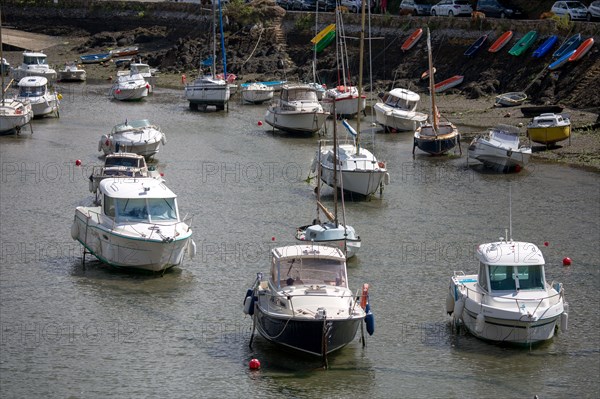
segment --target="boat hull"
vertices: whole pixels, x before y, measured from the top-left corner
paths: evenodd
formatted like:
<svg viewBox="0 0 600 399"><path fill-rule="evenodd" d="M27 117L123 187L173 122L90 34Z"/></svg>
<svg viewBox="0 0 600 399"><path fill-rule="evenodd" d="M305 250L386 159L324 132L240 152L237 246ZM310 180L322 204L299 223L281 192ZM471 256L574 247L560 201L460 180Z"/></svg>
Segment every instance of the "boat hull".
<svg viewBox="0 0 600 399"><path fill-rule="evenodd" d="M511 39L513 35L513 31L508 31L504 33L492 44L488 50L488 52L495 53L501 50Z"/></svg>
<svg viewBox="0 0 600 399"><path fill-rule="evenodd" d="M496 147L484 141L479 140L475 140L470 146L468 152L469 157L477 160L485 165L486 167L503 172L505 171L509 171L517 167L523 167L529 162L531 155L531 149L527 152Z"/></svg>
<svg viewBox="0 0 600 399"><path fill-rule="evenodd" d="M342 173L342 181L343 191L354 193L366 196L373 194L382 186L386 173L388 173L378 170L344 170ZM334 179L334 170L322 164L321 179L325 184L335 188Z"/></svg>
<svg viewBox="0 0 600 399"><path fill-rule="evenodd" d="M284 317L266 312L261 306L257 304L254 315L257 329L264 338L274 343L312 355L320 356L331 353L342 348L354 340L362 319L358 318L338 319L309 319L302 317ZM327 333L324 340L324 331L326 327Z"/></svg>
<svg viewBox="0 0 600 399"><path fill-rule="evenodd" d="M382 103L378 103L374 105L375 114L377 123L387 128L402 131L409 131L413 132L427 120L427 115L420 112L403 110L394 108Z"/></svg>
<svg viewBox="0 0 600 399"><path fill-rule="evenodd" d="M30 122L33 117L33 112L30 105L26 105L10 100L6 100L3 106L0 102L0 135L6 135L20 132L21 127Z"/></svg>
<svg viewBox="0 0 600 399"><path fill-rule="evenodd" d="M231 93L230 88L224 80L224 84L220 85L217 84L213 85L189 85L185 87L185 96L190 104L190 108L196 108L199 106L214 106L222 110L229 101Z"/></svg>
<svg viewBox="0 0 600 399"><path fill-rule="evenodd" d="M191 238L191 230L187 229L185 225L181 223L182 228L176 231L180 234L171 240L162 239L158 236L154 239L128 236L120 233L117 226L111 229L102 223L102 216L89 208L77 207L71 233L73 238L78 241L93 255L101 261L115 267L137 269L154 272L160 272L182 263L184 256L189 249Z"/></svg>
<svg viewBox="0 0 600 399"><path fill-rule="evenodd" d="M304 226L298 230L296 235L296 239L300 241L308 241L316 243L316 244L338 248L345 254L347 259L354 257L358 252L361 246L361 242L360 238L325 239L321 238L312 238L308 239L305 235L306 228L310 226ZM343 235L343 229L341 233Z"/></svg>
<svg viewBox="0 0 600 399"><path fill-rule="evenodd" d="M261 104L265 102L273 99L273 89L259 89L255 90L251 89L242 89L242 98L246 103L255 104Z"/></svg>
<svg viewBox="0 0 600 399"><path fill-rule="evenodd" d="M455 76L438 83L434 85L434 91L435 93L439 93L459 85L463 82L464 78L464 76L460 75L455 75Z"/></svg>
<svg viewBox="0 0 600 399"><path fill-rule="evenodd" d="M346 116L348 117L355 116L357 113L362 112L366 109L366 98L364 95L360 96L360 101L358 95L354 95L352 96L340 96L336 98L325 98L322 102L323 106L325 110L333 115L333 110L334 106L333 103L335 100L335 114L339 116Z"/></svg>
<svg viewBox="0 0 600 399"><path fill-rule="evenodd" d="M113 88L111 91L112 95L116 100L123 101L138 101L148 96L149 90L145 85L141 87L133 88Z"/></svg>
<svg viewBox="0 0 600 399"><path fill-rule="evenodd" d="M566 125L564 126L540 127L529 127L527 130L527 135L531 141L542 144L551 145L564 140L570 137L571 131L571 125Z"/></svg>
<svg viewBox="0 0 600 399"><path fill-rule="evenodd" d="M272 106L267 109L265 116L265 122L277 129L293 133L314 133L320 130L329 114L322 111L286 111L277 106Z"/></svg>
<svg viewBox="0 0 600 399"><path fill-rule="evenodd" d="M79 70L75 71L59 71L58 74L58 80L63 82L72 81L85 81L86 79L86 71L82 70Z"/></svg>
<svg viewBox="0 0 600 399"><path fill-rule="evenodd" d="M459 143L460 137L457 129L452 123L441 123L437 128L437 135L434 134L432 125L425 125L417 129L414 136L414 146L427 153L434 155L441 155L446 153L456 147Z"/></svg>

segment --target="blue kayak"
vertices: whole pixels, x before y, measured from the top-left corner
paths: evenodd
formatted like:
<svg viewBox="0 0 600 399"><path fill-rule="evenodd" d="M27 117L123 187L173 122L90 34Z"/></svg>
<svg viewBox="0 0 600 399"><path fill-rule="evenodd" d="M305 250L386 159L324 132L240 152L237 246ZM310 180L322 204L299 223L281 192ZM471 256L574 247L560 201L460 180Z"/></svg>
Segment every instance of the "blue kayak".
<svg viewBox="0 0 600 399"><path fill-rule="evenodd" d="M536 58L540 58L547 54L555 44L558 40L558 36L557 35L553 35L546 39L533 53L533 57Z"/></svg>
<svg viewBox="0 0 600 399"><path fill-rule="evenodd" d="M576 49L573 49L565 54L557 60L550 64L548 67L549 70L554 70L558 69L568 62L569 57L574 53L575 53Z"/></svg>
<svg viewBox="0 0 600 399"><path fill-rule="evenodd" d="M484 44L488 37L488 35L483 35L477 39L467 50L464 54L466 56L473 56L481 47Z"/></svg>
<svg viewBox="0 0 600 399"><path fill-rule="evenodd" d="M580 35L579 33L574 35L561 45L558 50L557 50L553 53L553 57L556 58L562 58L563 55L573 50L577 49L581 42L581 33Z"/></svg>

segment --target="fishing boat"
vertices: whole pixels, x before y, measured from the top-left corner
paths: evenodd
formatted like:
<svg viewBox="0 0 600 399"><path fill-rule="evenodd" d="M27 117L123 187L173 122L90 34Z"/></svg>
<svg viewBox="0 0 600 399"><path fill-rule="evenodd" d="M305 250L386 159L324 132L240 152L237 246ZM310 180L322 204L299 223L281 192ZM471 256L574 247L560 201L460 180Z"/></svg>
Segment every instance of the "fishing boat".
<svg viewBox="0 0 600 399"><path fill-rule="evenodd" d="M161 131L160 127L152 123L146 119L128 121L115 125L109 134L103 134L100 139L98 145L98 151L102 151L104 154L108 154L122 152L131 152L149 158L158 153L160 149L160 145L166 145L166 135Z"/></svg>
<svg viewBox="0 0 600 399"><path fill-rule="evenodd" d="M86 253L90 253L106 264L120 268L137 269L154 272L163 272L170 268L181 264L186 253L192 258L195 253L195 245L192 239L192 232L188 221L181 221L177 204L177 197L160 179L148 178L106 178L100 182L97 190L98 204L91 206L78 206L75 211L75 215L71 230L72 238L84 246L84 261Z"/></svg>
<svg viewBox="0 0 600 399"><path fill-rule="evenodd" d="M87 74L85 70L81 68L74 61L69 63L65 63L64 67L57 72L57 77L58 81L65 82L71 82L75 81L79 82L86 81Z"/></svg>
<svg viewBox="0 0 600 399"><path fill-rule="evenodd" d="M551 146L570 137L571 133L571 123L569 118L561 114L548 113L544 113L534 118L527 126L527 135L531 141Z"/></svg>
<svg viewBox="0 0 600 399"><path fill-rule="evenodd" d="M492 44L488 50L488 52L495 53L501 50L511 39L513 35L513 31L506 31Z"/></svg>
<svg viewBox="0 0 600 399"><path fill-rule="evenodd" d="M551 339L558 325L563 332L567 331L568 317L564 288L561 283L548 283L545 273L545 262L542 252L534 243L513 241L512 232L499 241L478 245L476 256L479 262L478 273L468 275L461 271L455 271L450 280L449 289L446 301L446 310L453 318L454 327L464 326L473 336L487 341L523 345L532 345Z"/></svg>
<svg viewBox="0 0 600 399"><path fill-rule="evenodd" d="M519 139L519 129L513 126L504 125L500 125L490 129L484 134L476 136L472 141L468 149L468 158L476 159L487 167L502 172L520 171L529 161L532 151L530 146L522 146Z"/></svg>
<svg viewBox="0 0 600 399"><path fill-rule="evenodd" d="M562 58L566 54L572 51L577 49L580 44L582 40L581 34L577 33L572 36L561 45L553 54L553 58Z"/></svg>
<svg viewBox="0 0 600 399"><path fill-rule="evenodd" d="M5 74L1 73L0 78L1 85L0 88L1 96L0 111L0 135L17 134L21 133L21 128L30 122L33 117L33 113L31 105L29 102L22 102L15 99L9 99L5 98L6 91L5 84ZM2 19L0 14L0 59L4 60L3 53L2 24Z"/></svg>
<svg viewBox="0 0 600 399"><path fill-rule="evenodd" d="M540 58L546 55L552 48L556 43L558 40L558 35L552 35L543 42L533 53L533 58Z"/></svg>
<svg viewBox="0 0 600 399"><path fill-rule="evenodd" d="M107 53L99 53L82 55L79 57L82 63L85 64L102 63L111 60L112 56L113 55L109 52L105 52Z"/></svg>
<svg viewBox="0 0 600 399"><path fill-rule="evenodd" d="M150 90L150 86L140 74L135 75L117 76L117 78L110 89L110 93L115 100L126 101L138 101L148 96Z"/></svg>
<svg viewBox="0 0 600 399"><path fill-rule="evenodd" d="M324 110L317 98L316 91L312 86L305 84L287 84L282 87L279 99L268 107L265 116L265 121L275 129L293 133L314 133L318 131L322 128L329 113Z"/></svg>
<svg viewBox="0 0 600 399"><path fill-rule="evenodd" d="M338 186L336 182L344 183L342 179L338 179L338 170L334 165L334 175L333 179L334 183L334 212L332 213L322 204L320 196L321 175L321 160L317 158L317 165L319 169L317 172L316 200L317 210L317 215L312 224L298 227L296 231L296 239L302 241L308 241L313 242L319 245L326 245L341 249L348 259L356 255L361 245L361 240L353 227L346 224L345 217L344 197L341 195L342 203L342 221L340 222L338 215ZM337 147L337 121L334 121L333 146ZM324 141L319 141L319 149L316 156L322 155L321 146L329 144ZM333 155L333 164L337 166L337 149L334 148ZM327 219L322 223L320 218L322 212Z"/></svg>
<svg viewBox="0 0 600 399"><path fill-rule="evenodd" d="M44 52L23 51L23 61L17 68L13 68L12 73L12 78L17 82L21 80L22 78L30 76L36 76L45 77L51 86L56 81L57 75L56 71L47 64L47 56Z"/></svg>
<svg viewBox="0 0 600 399"><path fill-rule="evenodd" d="M465 52L464 55L469 57L474 56L477 52L483 45L486 41L489 35L485 34L484 34L477 39Z"/></svg>
<svg viewBox="0 0 600 399"><path fill-rule="evenodd" d="M192 83L185 85L184 94L189 103L190 110L196 110L200 109L205 110L209 106L213 106L219 111L224 110L228 105L231 94L231 88L227 80L228 79L222 16L221 1L218 1L218 10L220 30L221 53L223 69L223 73L222 77L217 77L216 66L216 12L215 3L213 0L212 5L212 36L213 54L209 59L202 62L202 66L211 68L209 74L197 77Z"/></svg>
<svg viewBox="0 0 600 399"><path fill-rule="evenodd" d="M386 130L409 131L414 132L421 124L425 123L428 117L425 113L416 111L420 101L420 96L416 93L404 88L394 88L383 96L373 107L375 114L377 123L381 125Z"/></svg>
<svg viewBox="0 0 600 399"><path fill-rule="evenodd" d="M563 111L563 107L558 105L530 105L532 106L520 107L521 111L524 117L532 118L540 115L543 113L555 113L559 114Z"/></svg>
<svg viewBox="0 0 600 399"><path fill-rule="evenodd" d="M136 55L139 53L139 47L137 46L128 46L126 47L122 47L110 50L109 52L113 58L120 57Z"/></svg>
<svg viewBox="0 0 600 399"><path fill-rule="evenodd" d="M430 72L429 77L430 103L430 114L427 122L418 127L414 132L413 155L416 148L432 155L440 155L446 153L458 145L460 149L460 135L456 126L448 120L444 121L440 121L440 115L435 102L435 89L434 74L430 71L433 67L431 41L429 28L427 28L427 38L428 60Z"/></svg>
<svg viewBox="0 0 600 399"><path fill-rule="evenodd" d="M568 59L569 62L572 62L577 61L587 54L591 48L595 40L591 37L581 43L579 47L576 50Z"/></svg>
<svg viewBox="0 0 600 399"><path fill-rule="evenodd" d="M421 38L423 34L423 29L421 28L416 28L411 34L405 41L402 45L401 48L402 51L407 51L411 49L418 41Z"/></svg>
<svg viewBox="0 0 600 399"><path fill-rule="evenodd" d="M242 87L242 98L244 102L252 104L261 104L266 101L269 101L273 99L274 91L273 87L267 86L261 83L255 82Z"/></svg>
<svg viewBox="0 0 600 399"><path fill-rule="evenodd" d="M19 89L16 99L17 101L30 102L34 117L41 117L50 115L59 116L59 107L60 103L59 96L56 92L48 90L48 82L45 77L37 76L29 76L21 79L17 84Z"/></svg>
<svg viewBox="0 0 600 399"><path fill-rule="evenodd" d="M508 53L514 56L520 56L534 43L537 38L537 31L530 31L522 37L509 51Z"/></svg>
<svg viewBox="0 0 600 399"><path fill-rule="evenodd" d="M438 83L434 85L434 91L435 93L439 93L451 88L455 87L459 85L463 82L464 78L464 76L460 75L456 75L449 78Z"/></svg>
<svg viewBox="0 0 600 399"><path fill-rule="evenodd" d="M100 181L109 178L129 178L152 177L156 179L162 179L161 174L153 167L148 168L145 158L141 155L125 152L110 153L106 155L103 165L95 165L89 178L89 189L91 193L97 193Z"/></svg>
<svg viewBox="0 0 600 399"><path fill-rule="evenodd" d="M550 64L549 64L547 68L552 71L555 70L559 69L565 65L568 61L571 56L576 52L576 49L573 49L564 54L559 58Z"/></svg>
<svg viewBox="0 0 600 399"><path fill-rule="evenodd" d="M311 355L321 357L326 361L327 355L344 347L353 341L362 322L366 321L368 333L373 333L374 321L368 298L368 284L364 284L361 294L357 296L349 287L345 255L340 249L313 244L280 246L271 250L270 271L267 278L263 278L263 273L258 273L254 285L247 291L244 303L244 313L251 315L253 319L253 324L262 337L276 344Z"/></svg>
<svg viewBox="0 0 600 399"><path fill-rule="evenodd" d="M507 92L496 96L495 101L495 105L502 106L506 107L517 106L523 103L527 98L526 93L522 92Z"/></svg>

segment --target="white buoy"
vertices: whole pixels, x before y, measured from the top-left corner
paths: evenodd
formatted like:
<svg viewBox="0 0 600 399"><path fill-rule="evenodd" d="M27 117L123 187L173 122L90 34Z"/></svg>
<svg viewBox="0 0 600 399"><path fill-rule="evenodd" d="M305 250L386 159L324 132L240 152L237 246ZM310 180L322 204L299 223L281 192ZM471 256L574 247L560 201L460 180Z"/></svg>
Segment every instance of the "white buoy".
<svg viewBox="0 0 600 399"><path fill-rule="evenodd" d="M485 324L485 316L481 313L479 313L476 319L475 327L475 331L479 334L483 332Z"/></svg>
<svg viewBox="0 0 600 399"><path fill-rule="evenodd" d="M462 315L464 307L464 300L461 296L455 303L454 308L454 314L455 318L460 319L462 318Z"/></svg>

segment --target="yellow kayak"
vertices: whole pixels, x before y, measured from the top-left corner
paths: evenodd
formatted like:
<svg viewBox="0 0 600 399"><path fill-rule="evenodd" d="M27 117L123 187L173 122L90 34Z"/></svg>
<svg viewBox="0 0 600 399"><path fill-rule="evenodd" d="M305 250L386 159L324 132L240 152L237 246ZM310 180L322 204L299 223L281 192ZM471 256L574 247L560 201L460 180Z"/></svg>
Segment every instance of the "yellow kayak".
<svg viewBox="0 0 600 399"><path fill-rule="evenodd" d="M328 33L335 30L335 24L330 24L316 35L311 41L312 44L316 44L320 41L327 36Z"/></svg>

